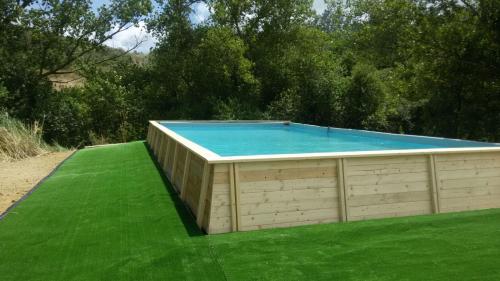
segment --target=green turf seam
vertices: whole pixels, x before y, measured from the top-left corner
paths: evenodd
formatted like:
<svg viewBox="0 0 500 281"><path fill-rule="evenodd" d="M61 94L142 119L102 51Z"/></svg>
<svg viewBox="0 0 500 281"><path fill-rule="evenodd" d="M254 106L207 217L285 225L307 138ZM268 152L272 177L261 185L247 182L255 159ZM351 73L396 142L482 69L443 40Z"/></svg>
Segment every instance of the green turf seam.
<svg viewBox="0 0 500 281"><path fill-rule="evenodd" d="M223 276L225 281L228 281L229 279L225 270L217 254L217 252L210 240L210 235L208 235L206 236L207 242L209 255L210 255L212 259L217 265L222 273Z"/></svg>
<svg viewBox="0 0 500 281"><path fill-rule="evenodd" d="M50 173L43 178L37 183L25 194L18 200L8 207L4 212L0 214L0 221L5 218L12 209L13 209L25 200L35 191L49 178L56 172L57 172L60 167L78 151L79 150L75 150L55 167Z"/></svg>

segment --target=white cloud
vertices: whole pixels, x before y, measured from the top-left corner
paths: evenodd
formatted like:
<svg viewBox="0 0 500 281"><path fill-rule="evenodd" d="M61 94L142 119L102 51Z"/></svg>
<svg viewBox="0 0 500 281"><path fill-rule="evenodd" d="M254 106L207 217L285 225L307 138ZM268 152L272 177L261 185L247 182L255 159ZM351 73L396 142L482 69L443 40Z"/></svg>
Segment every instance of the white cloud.
<svg viewBox="0 0 500 281"><path fill-rule="evenodd" d="M316 12L317 13L321 15L324 11L326 8L326 4L324 0L314 0L313 4L313 8Z"/></svg>
<svg viewBox="0 0 500 281"><path fill-rule="evenodd" d="M105 42L104 44L110 47L123 49L127 50L135 46L138 42L143 41L140 45L136 50L136 51L144 53L148 53L152 47L156 44L157 40L151 34L147 32L145 22L141 21L137 26L133 26L128 29L121 32L117 34L111 39Z"/></svg>

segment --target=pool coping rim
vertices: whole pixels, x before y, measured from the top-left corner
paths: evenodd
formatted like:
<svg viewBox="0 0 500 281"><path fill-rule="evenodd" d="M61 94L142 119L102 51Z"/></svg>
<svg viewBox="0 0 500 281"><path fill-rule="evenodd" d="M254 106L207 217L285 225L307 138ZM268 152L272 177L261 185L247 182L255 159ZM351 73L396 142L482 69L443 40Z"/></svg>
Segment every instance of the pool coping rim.
<svg viewBox="0 0 500 281"><path fill-rule="evenodd" d="M472 147L450 148L415 149L393 150L378 150L366 151L344 152L327 152L305 153L283 154L254 155L242 156L221 156L210 150L182 136L160 124L160 122L169 123L267 123L298 124L306 126L323 127L321 126L291 122L292 121L269 120L196 120L150 120L149 123L163 132L183 146L204 159L210 164L245 162L270 161L317 159L355 158L360 157L389 156L418 155L441 154L476 152L500 152L500 146L496 147ZM434 137L404 134L406 136L451 140L460 141L460 139ZM358 130L366 132L394 135L402 135L398 134L363 130ZM350 130L355 129L349 129L330 127L335 129ZM499 145L498 143L490 143Z"/></svg>

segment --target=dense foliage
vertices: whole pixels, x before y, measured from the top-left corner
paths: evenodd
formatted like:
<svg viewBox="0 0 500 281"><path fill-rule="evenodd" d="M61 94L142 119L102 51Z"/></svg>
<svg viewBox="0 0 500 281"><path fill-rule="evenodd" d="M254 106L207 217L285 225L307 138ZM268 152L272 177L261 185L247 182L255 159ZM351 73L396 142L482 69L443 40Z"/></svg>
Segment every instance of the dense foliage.
<svg viewBox="0 0 500 281"><path fill-rule="evenodd" d="M149 1L113 0L109 6L93 11L88 0L13 1L2 1L0 20L0 106L14 116L27 121L43 120L46 140L66 145L126 141L144 137L147 119L286 119L313 124L493 141L500 141L500 0L330 0L323 14L318 16L312 9L312 0L207 0L203 1L183 0L158 1L156 14L148 14L151 8ZM102 41L113 35L112 27L132 24L147 15L148 25L159 41L144 64L138 64L129 59L124 59L102 68L96 63ZM51 85L49 76L69 69L76 70L86 80L82 86L55 91ZM195 25L190 19L193 5L201 1L211 9L210 18Z"/></svg>

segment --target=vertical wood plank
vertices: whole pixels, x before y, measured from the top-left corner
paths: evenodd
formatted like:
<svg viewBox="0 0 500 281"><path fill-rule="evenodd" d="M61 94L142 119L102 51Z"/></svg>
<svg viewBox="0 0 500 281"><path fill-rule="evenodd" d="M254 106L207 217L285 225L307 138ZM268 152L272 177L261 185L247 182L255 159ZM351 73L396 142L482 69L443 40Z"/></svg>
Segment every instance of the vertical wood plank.
<svg viewBox="0 0 500 281"><path fill-rule="evenodd" d="M347 159L343 158L341 160L343 169L342 178L343 178L344 192L345 216L344 214L345 221L349 221L350 216L349 203L349 193L348 178L347 174L348 170L348 163Z"/></svg>
<svg viewBox="0 0 500 281"><path fill-rule="evenodd" d="M171 175L171 182L174 187L175 187L175 180L176 168L177 162L178 148L178 144L179 143L175 142L174 147L174 152ZM176 187L177 191L179 190Z"/></svg>
<svg viewBox="0 0 500 281"><path fill-rule="evenodd" d="M185 158L182 182L182 186L180 187L181 191L181 198L184 202L185 200L186 193L187 185L186 187L189 173L189 169L191 157L191 153L190 150L187 150L186 154L186 158Z"/></svg>
<svg viewBox="0 0 500 281"><path fill-rule="evenodd" d="M346 204L344 174L343 159L338 157L337 162L337 173L338 187L339 209L339 221L343 222L346 221Z"/></svg>
<svg viewBox="0 0 500 281"><path fill-rule="evenodd" d="M234 163L230 163L232 164L228 164L229 171L230 187L230 191L231 221L231 231L237 231L237 224L236 203L236 197L234 171Z"/></svg>
<svg viewBox="0 0 500 281"><path fill-rule="evenodd" d="M164 145L165 147L165 142L166 134L161 134L160 139L159 146L158 161L158 162L160 165L161 166L163 162L164 150L165 150Z"/></svg>
<svg viewBox="0 0 500 281"><path fill-rule="evenodd" d="M441 203L440 205L441 200L440 196L441 184L439 174L439 170L438 161L436 160L438 157L437 155L433 155L434 170L434 174L436 183L436 200L438 209L438 213L441 213Z"/></svg>
<svg viewBox="0 0 500 281"><path fill-rule="evenodd" d="M435 158L436 156L431 154L428 159L429 163L429 168L430 186L431 200L433 213L440 213L439 194L439 182L437 174L436 163Z"/></svg>
<svg viewBox="0 0 500 281"><path fill-rule="evenodd" d="M159 128L155 128L155 137L154 144L155 142L154 149L154 151L157 158L158 156L158 144L160 141L160 130L157 129Z"/></svg>
<svg viewBox="0 0 500 281"><path fill-rule="evenodd" d="M173 140L168 137L167 138L167 144L165 156L165 160L162 167L164 171L168 176L169 173L168 169L169 161L169 155Z"/></svg>
<svg viewBox="0 0 500 281"><path fill-rule="evenodd" d="M239 164L234 162L233 167L234 178L235 202L236 223L236 231L238 231L242 229L241 222L241 205L240 207L241 198L240 200L241 194L239 182Z"/></svg>
<svg viewBox="0 0 500 281"><path fill-rule="evenodd" d="M205 206L206 202L207 188L208 190L210 171L210 165L205 161L203 168L203 172L201 184L200 189L200 193L198 202L197 215L197 223L200 228L202 228L203 219Z"/></svg>
<svg viewBox="0 0 500 281"><path fill-rule="evenodd" d="M155 150L154 146L155 144L156 128L154 128L152 129L151 138L151 142L149 144L150 148L153 153L153 155Z"/></svg>

